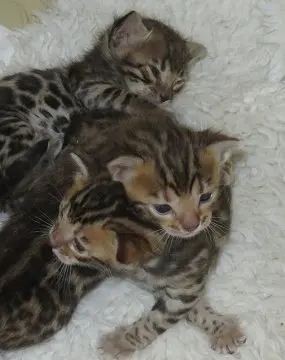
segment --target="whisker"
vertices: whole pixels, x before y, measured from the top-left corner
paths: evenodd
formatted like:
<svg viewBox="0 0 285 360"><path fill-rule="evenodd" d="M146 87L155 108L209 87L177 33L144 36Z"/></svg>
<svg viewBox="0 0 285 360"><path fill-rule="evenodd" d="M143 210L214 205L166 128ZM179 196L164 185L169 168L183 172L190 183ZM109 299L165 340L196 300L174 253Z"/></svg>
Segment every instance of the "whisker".
<svg viewBox="0 0 285 360"><path fill-rule="evenodd" d="M213 224L209 226L209 230L210 230L219 237L223 236L224 234L225 236L226 231L222 230L218 228L215 228ZM225 232L222 232L223 231Z"/></svg>
<svg viewBox="0 0 285 360"><path fill-rule="evenodd" d="M49 196L58 203L60 203L62 199L62 197L56 197L56 195L52 194L54 193L48 192L47 195Z"/></svg>
<svg viewBox="0 0 285 360"><path fill-rule="evenodd" d="M212 221L210 225L211 226L217 230L218 230L222 231L226 233L228 230L229 229L228 226L227 226L223 224L217 223L213 221Z"/></svg>
<svg viewBox="0 0 285 360"><path fill-rule="evenodd" d="M64 195L62 192L63 191L61 191L56 187L52 184L49 185L51 186L54 191L55 189L55 191L60 197L62 199Z"/></svg>

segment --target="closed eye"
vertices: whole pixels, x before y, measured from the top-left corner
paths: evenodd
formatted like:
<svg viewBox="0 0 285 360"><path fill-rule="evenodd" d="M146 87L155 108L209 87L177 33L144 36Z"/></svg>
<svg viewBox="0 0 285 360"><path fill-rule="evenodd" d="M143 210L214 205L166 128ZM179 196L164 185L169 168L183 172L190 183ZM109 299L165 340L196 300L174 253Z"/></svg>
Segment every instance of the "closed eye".
<svg viewBox="0 0 285 360"><path fill-rule="evenodd" d="M135 74L131 74L133 73L129 74L130 81L131 80L132 80L136 82L140 81L141 82L146 83L144 84L149 84L152 82L149 79L141 77Z"/></svg>
<svg viewBox="0 0 285 360"><path fill-rule="evenodd" d="M149 66L152 73L155 78L158 79L159 77L160 72L159 71L154 65L151 65Z"/></svg>

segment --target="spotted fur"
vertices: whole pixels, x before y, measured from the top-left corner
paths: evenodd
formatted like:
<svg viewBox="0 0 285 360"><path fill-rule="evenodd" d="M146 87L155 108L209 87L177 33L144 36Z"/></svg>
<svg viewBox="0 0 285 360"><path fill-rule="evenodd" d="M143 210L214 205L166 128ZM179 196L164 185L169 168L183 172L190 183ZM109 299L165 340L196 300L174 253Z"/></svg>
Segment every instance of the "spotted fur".
<svg viewBox="0 0 285 360"><path fill-rule="evenodd" d="M0 246L0 292L1 296L0 305L0 350L9 350L32 345L47 339L68 323L81 298L91 289L101 282L109 273L107 264L101 264L96 268L72 267L66 277L68 269L58 261L49 244L47 226L56 219L61 192L65 192L71 185L73 180L74 165L70 160L69 154L62 153L56 164L41 177L40 184L27 198L22 207L17 209L14 214L1 229L0 234L1 239Z"/></svg>
<svg viewBox="0 0 285 360"><path fill-rule="evenodd" d="M101 35L93 47L80 60L63 67L41 70L31 70L7 76L0 81L0 176L1 186L0 199L4 196L9 198L9 193L35 165L46 151L46 147L37 147L35 152L32 147L44 140L54 139L62 145L49 152L50 157L56 157L62 148L63 135L69 126L71 114L83 109L103 109L110 108L130 113L146 108L155 107L159 103L169 100L181 90L187 78L190 65L205 55L205 50L202 45L184 40L175 30L156 20L144 17L133 11L118 19Z"/></svg>
<svg viewBox="0 0 285 360"><path fill-rule="evenodd" d="M72 158L73 154L66 148L57 160L56 164L52 164L40 178L39 183L31 191L22 205L7 222L1 230L0 259L0 292L1 296L0 307L0 350L10 350L32 345L47 339L63 327L68 324L81 298L91 289L101 282L106 276L110 276L112 267L132 263L138 263L152 256L151 247L143 237L138 235L129 233L122 238L118 238L116 232L105 223L110 219L110 215L116 215L122 207L129 203L123 185L117 182L102 183L97 186L93 185L80 192L84 184L78 176L79 171L82 178L84 175ZM84 266L69 267L58 260L58 253L50 245L48 228L56 221L61 200L61 192L67 196L77 193L80 199L87 194L92 195L93 206L97 203L97 209L102 213L97 215L95 224L84 227L79 241L89 241L85 244L92 252L92 265L89 257ZM81 251L79 258L82 266L85 260L84 255ZM66 255L71 255L69 250ZM60 260L64 259L63 253ZM77 247L82 245L75 243Z"/></svg>
<svg viewBox="0 0 285 360"><path fill-rule="evenodd" d="M224 245L228 243L231 223L231 157L236 139L209 131L195 132L179 124L171 117L162 113L153 119L151 113L146 119L132 117L132 121L123 115L119 125L102 132L96 146L91 145L85 137L85 151L94 156L107 168L113 180L123 182L130 206L125 203L118 213L114 212L112 216L113 228L120 237L120 225L144 236L156 249L151 258L141 264L129 264L120 270L121 275L134 281L156 294L157 300L151 311L132 324L120 328L102 340L105 351L114 354L141 349L149 345L162 333L184 318L204 329L211 336L213 348L222 352L232 352L246 340L236 321L220 315L210 307L204 297L208 276L217 263L219 255ZM76 186L63 201L60 213L51 231L51 241L54 246L64 246L72 242L85 227L98 221L97 197L101 195L90 190L90 185L85 185L81 182L80 191ZM171 207L171 214L163 215L154 212L154 207L158 204L166 204ZM209 192L213 195L205 203L201 200L203 195ZM194 229L192 223L198 219L200 223ZM55 230L60 232L60 237L52 236ZM108 204L108 211L114 208ZM86 133L90 134L90 127Z"/></svg>

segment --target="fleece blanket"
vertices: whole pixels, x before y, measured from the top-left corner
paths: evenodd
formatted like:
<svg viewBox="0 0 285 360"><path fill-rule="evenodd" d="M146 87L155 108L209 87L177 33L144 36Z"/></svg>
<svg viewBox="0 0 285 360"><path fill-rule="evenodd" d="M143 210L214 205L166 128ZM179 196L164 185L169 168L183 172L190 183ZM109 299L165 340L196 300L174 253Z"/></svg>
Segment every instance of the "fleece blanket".
<svg viewBox="0 0 285 360"><path fill-rule="evenodd" d="M114 15L133 9L158 18L174 26L185 35L205 44L209 53L207 58L195 66L188 86L172 105L182 121L198 128L211 127L229 132L242 140L246 155L238 167L233 200L234 218L230 244L225 250L218 268L211 278L208 292L213 305L224 314L237 314L249 340L234 356L239 359L252 360L280 360L285 358L285 209L285 30L285 4L283 0L142 0L57 0L52 10L39 15L42 23L28 26L19 32L0 29L0 73L4 74L31 67L43 68L64 63L77 56L90 46L99 30L112 21ZM98 348L98 339L118 325L132 322L153 305L153 297L130 283L110 279L83 299L70 324L47 342L21 351L0 354L0 360L72 360L107 359ZM150 347L133 355L131 359L202 360L229 358L233 356L216 354L210 349L208 339L203 333L182 322L163 335Z"/></svg>

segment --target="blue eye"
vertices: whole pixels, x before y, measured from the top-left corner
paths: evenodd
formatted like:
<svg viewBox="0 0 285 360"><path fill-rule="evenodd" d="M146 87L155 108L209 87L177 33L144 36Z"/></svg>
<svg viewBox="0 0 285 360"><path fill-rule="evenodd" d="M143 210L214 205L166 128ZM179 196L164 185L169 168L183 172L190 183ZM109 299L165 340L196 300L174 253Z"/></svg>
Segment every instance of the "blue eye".
<svg viewBox="0 0 285 360"><path fill-rule="evenodd" d="M204 203L209 201L212 197L212 193L208 192L209 193L205 193L200 196L200 203Z"/></svg>
<svg viewBox="0 0 285 360"><path fill-rule="evenodd" d="M153 206L157 212L164 215L172 211L172 209L170 205L166 204L156 204L158 205L153 205Z"/></svg>

